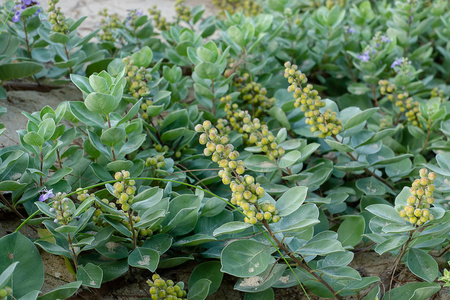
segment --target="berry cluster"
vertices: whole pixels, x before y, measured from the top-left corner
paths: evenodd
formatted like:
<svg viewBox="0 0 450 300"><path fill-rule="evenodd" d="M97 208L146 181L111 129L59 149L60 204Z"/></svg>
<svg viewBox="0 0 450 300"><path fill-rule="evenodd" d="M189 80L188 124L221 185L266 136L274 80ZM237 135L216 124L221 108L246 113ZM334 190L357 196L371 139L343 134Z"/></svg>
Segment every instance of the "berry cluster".
<svg viewBox="0 0 450 300"><path fill-rule="evenodd" d="M101 25L102 33L99 34L99 38L101 41L114 42L116 41L115 37L113 37L114 30L121 27L121 23L118 14L116 13L109 15L108 16L107 9L108 8L104 8L103 11L99 11L99 15L103 17L100 22L101 22Z"/></svg>
<svg viewBox="0 0 450 300"><path fill-rule="evenodd" d="M410 190L412 196L408 197L407 204L404 209L399 212L400 217L402 217L409 222L414 225L420 226L428 221L432 221L434 218L433 214L431 214L429 208L434 203L433 192L435 189L433 183L437 175L433 172L429 173L427 169L424 168L419 171L420 177L421 178L414 181Z"/></svg>
<svg viewBox="0 0 450 300"><path fill-rule="evenodd" d="M129 92L134 98L138 99L142 97L147 96L150 92L147 86L147 82L151 79L151 75L148 70L143 67L136 66L129 55L122 60L125 64L125 69L127 81L127 85Z"/></svg>
<svg viewBox="0 0 450 300"><path fill-rule="evenodd" d="M445 98L444 93L445 92L437 87L435 87L431 92L431 94L430 92L432 98L434 97L438 97L442 103L443 101L444 103Z"/></svg>
<svg viewBox="0 0 450 300"><path fill-rule="evenodd" d="M154 27L161 31L165 31L169 29L171 24L166 20L166 18L161 16L161 10L158 10L156 5L152 7L154 8L149 8L148 10L150 15L153 17Z"/></svg>
<svg viewBox="0 0 450 300"><path fill-rule="evenodd" d="M157 155L154 157L150 157L146 159L145 164L146 167L151 167L155 169L159 169L163 168L166 164L165 160L163 155ZM161 146L160 144L159 146ZM165 147L167 147L166 145Z"/></svg>
<svg viewBox="0 0 450 300"><path fill-rule="evenodd" d="M326 8L329 10L331 10L334 6L339 5L340 7L344 7L345 3L345 0L327 0L326 3Z"/></svg>
<svg viewBox="0 0 450 300"><path fill-rule="evenodd" d="M151 300L181 300L186 299L186 291L181 288L179 283L175 285L172 280L164 280L156 273L152 275L152 280L147 280L147 283L150 287L149 291L151 295Z"/></svg>
<svg viewBox="0 0 450 300"><path fill-rule="evenodd" d="M323 113L319 110L325 107L325 103L319 95L317 90L314 90L312 85L308 84L302 88L302 85L307 83L307 77L299 70L297 65L293 65L289 62L285 62L285 72L284 77L287 78L290 85L288 88L288 92L292 92L295 99L294 107L299 107L304 113L306 118L305 123L311 126L311 132L320 132L318 137L323 138L327 136L336 135L342 130L342 121L337 117L337 113L328 108Z"/></svg>
<svg viewBox="0 0 450 300"><path fill-rule="evenodd" d="M243 11L246 16L254 16L259 14L262 12L262 8L256 1L252 0L213 0L213 2L217 7L223 11L227 11L228 13L233 14L239 11Z"/></svg>
<svg viewBox="0 0 450 300"><path fill-rule="evenodd" d="M155 145L154 149L159 153L167 153L169 151L169 147L166 145L162 146L161 144L156 144L158 145Z"/></svg>
<svg viewBox="0 0 450 300"><path fill-rule="evenodd" d="M227 114L227 119L218 119L217 129L219 129L221 134L226 135L232 130L236 130L238 132L243 134L243 138L245 143L250 146L258 146L272 161L284 155L285 151L282 147L279 146L273 133L269 130L267 125L261 123L260 119L251 117L249 113L238 108L240 106L236 103L232 104L230 95L220 98L221 103L225 103L224 110Z"/></svg>
<svg viewBox="0 0 450 300"><path fill-rule="evenodd" d="M146 100L142 102L141 107L140 113L142 117L145 121L149 121L149 116L147 112L148 107L153 105L153 101L149 99Z"/></svg>
<svg viewBox="0 0 450 300"><path fill-rule="evenodd" d="M71 211L69 203L70 199L66 198L64 193L58 192L53 198L54 200L50 209L50 212L55 213L56 213L56 218L54 219L54 223L62 225L67 225L72 219L72 217L73 211Z"/></svg>
<svg viewBox="0 0 450 300"><path fill-rule="evenodd" d="M0 289L0 300L6 300L8 296L12 295L12 288L8 287L4 287L3 289Z"/></svg>
<svg viewBox="0 0 450 300"><path fill-rule="evenodd" d="M188 6L184 5L185 0L177 0L175 4L175 9L177 16L177 20L182 20L186 22L188 22L190 21L192 17L191 10Z"/></svg>
<svg viewBox="0 0 450 300"><path fill-rule="evenodd" d="M52 25L52 30L63 34L68 34L69 32L69 26L64 15L61 11L61 7L56 7L56 4L60 1L58 0L49 0L49 6L47 10L48 14L49 12L48 18L50 22L53 26Z"/></svg>
<svg viewBox="0 0 450 300"><path fill-rule="evenodd" d="M380 88L380 94L387 97L387 99L394 103L396 107L398 107L401 113L405 112L405 115L407 122L415 126L423 127L419 120L419 115L421 115L418 101L414 101L407 91L404 91L400 93L397 93L397 87L393 84L386 80L380 80L378 84L379 84Z"/></svg>
<svg viewBox="0 0 450 300"><path fill-rule="evenodd" d="M134 180L130 180L130 171L123 171L121 172L116 172L114 176L116 180L122 180L117 182L113 184L114 190L113 195L119 200L116 202L120 203L122 210L126 212L130 210L133 202L134 195L136 191L135 182Z"/></svg>
<svg viewBox="0 0 450 300"><path fill-rule="evenodd" d="M250 74L246 73L241 77L235 78L235 82L238 87L238 90L241 94L241 96L245 103L251 105L252 109L252 116L259 118L268 110L272 107L275 101L275 98L267 98L267 90L259 83L252 81L248 83L249 75Z"/></svg>
<svg viewBox="0 0 450 300"><path fill-rule="evenodd" d="M245 164L242 160L238 160L239 156L239 152L235 150L233 145L229 144L229 140L228 136L220 136L218 130L212 126L211 121L204 121L203 124L199 124L195 126L195 131L201 133L199 140L200 144L206 145L204 152L205 156L212 156L212 161L217 162L221 170L217 173L222 179L223 184L229 185L232 192L231 200L230 201L233 205L237 205L242 208L245 215L245 222L254 224L264 220L278 222L279 220L278 212L275 207L264 203L258 203L259 199L263 198L265 193L264 188L260 184L255 182L255 177L248 175L244 175L245 171Z"/></svg>

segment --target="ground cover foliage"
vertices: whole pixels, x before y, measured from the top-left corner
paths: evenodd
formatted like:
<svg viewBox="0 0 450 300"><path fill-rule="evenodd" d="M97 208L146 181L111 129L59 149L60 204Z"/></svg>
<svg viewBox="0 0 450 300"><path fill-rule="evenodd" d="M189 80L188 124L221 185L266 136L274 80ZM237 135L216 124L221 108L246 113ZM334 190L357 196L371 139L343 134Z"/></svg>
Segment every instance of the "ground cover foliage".
<svg viewBox="0 0 450 300"><path fill-rule="evenodd" d="M450 5L448 1L237 1L214 1L225 11L219 16L203 17L204 7L189 8L181 1L176 2L177 19L167 21L155 7L146 12L131 9L125 20L102 10L102 26L83 38L76 33L83 21L66 18L55 0L49 0L49 9L44 12L35 1L6 1L1 8L0 82L29 77L41 86L72 81L82 92L84 100L61 103L56 109L47 106L27 116L27 127L19 131L20 145L0 149L0 208L23 220L15 232L0 238L0 299L64 299L83 289L95 289L135 268L148 269L149 299L205 299L219 288L224 272L239 278L234 288L245 293L245 299L273 299L276 290L301 285L308 295L341 299L351 296L361 299L428 299L450 284L448 269L450 237L449 189L450 169L450 104ZM45 279L39 249L63 258L76 280L45 294L39 293ZM382 275L366 277L350 266L356 253L362 250L392 254L392 264ZM158 269L173 268L191 260L199 262L187 284L158 276ZM18 232L24 225L39 229L40 239L31 239ZM395 276L398 269L407 268L412 281L396 283ZM7 91L0 86L0 98L6 99Z"/></svg>

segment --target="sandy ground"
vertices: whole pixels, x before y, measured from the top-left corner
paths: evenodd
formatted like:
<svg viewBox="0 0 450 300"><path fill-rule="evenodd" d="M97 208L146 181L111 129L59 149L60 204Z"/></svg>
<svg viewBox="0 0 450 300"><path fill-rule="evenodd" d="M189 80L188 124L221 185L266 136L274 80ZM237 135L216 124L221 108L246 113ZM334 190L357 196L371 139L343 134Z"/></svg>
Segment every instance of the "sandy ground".
<svg viewBox="0 0 450 300"><path fill-rule="evenodd" d="M69 17L76 19L85 16L89 16L80 27L79 31L81 35L85 35L93 30L99 27L101 17L97 14L106 7L108 9L108 13L116 13L122 18L127 15L127 10L137 9L147 14L149 14L147 10L155 5L161 10L162 16L166 17L166 19L171 20L175 17L175 12L174 7L176 0L148 0L144 1L134 0L128 0L124 1L118 0L81 0L75 1L65 0L61 0L58 4L63 12ZM213 14L215 10L214 6L210 0L188 0L184 3L188 6L193 7L201 4L205 5L205 16ZM47 7L46 1L42 1L44 7Z"/></svg>

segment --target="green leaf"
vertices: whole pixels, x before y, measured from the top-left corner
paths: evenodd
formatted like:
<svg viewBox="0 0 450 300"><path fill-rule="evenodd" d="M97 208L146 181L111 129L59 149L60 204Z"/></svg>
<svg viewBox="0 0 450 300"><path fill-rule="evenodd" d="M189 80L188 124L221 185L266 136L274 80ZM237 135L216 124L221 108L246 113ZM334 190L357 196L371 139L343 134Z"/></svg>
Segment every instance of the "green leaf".
<svg viewBox="0 0 450 300"><path fill-rule="evenodd" d="M247 169L257 172L261 173L265 173L272 172L279 169L278 168L278 167L274 161L270 160L267 156L263 155L253 155L249 157L244 161L246 165Z"/></svg>
<svg viewBox="0 0 450 300"><path fill-rule="evenodd" d="M278 162L278 166L281 168L286 168L291 166L297 162L301 157L301 153L299 151L295 150L293 151L291 151L286 154L282 156Z"/></svg>
<svg viewBox="0 0 450 300"><path fill-rule="evenodd" d="M123 118L118 122L116 126L118 126L123 123L124 123L129 120L136 116L137 112L138 113L141 106L142 100L140 100L133 105L133 106Z"/></svg>
<svg viewBox="0 0 450 300"><path fill-rule="evenodd" d="M361 146L373 144L385 138L394 134L398 131L400 127L398 126L395 128L388 128L377 132L370 138L366 141L357 146L357 147L361 147Z"/></svg>
<svg viewBox="0 0 450 300"><path fill-rule="evenodd" d="M207 79L213 79L217 78L220 74L220 69L215 64L208 62L203 62L201 63L195 67L195 71L198 75L200 78Z"/></svg>
<svg viewBox="0 0 450 300"><path fill-rule="evenodd" d="M16 181L8 180L3 180L5 181L0 181L0 191L15 191L20 189L26 185L26 183L20 183Z"/></svg>
<svg viewBox="0 0 450 300"><path fill-rule="evenodd" d="M0 289L2 289L6 286L9 281L10 277L11 278L16 267L19 262L14 262L14 263L10 265L1 273L0 278ZM219 265L219 269L220 271L220 267Z"/></svg>
<svg viewBox="0 0 450 300"><path fill-rule="evenodd" d="M324 267L319 269L318 271L323 273L333 278L340 279L352 279L361 280L361 277L358 272L354 269L350 267L346 266L333 266L329 267Z"/></svg>
<svg viewBox="0 0 450 300"><path fill-rule="evenodd" d="M356 183L356 187L363 192L368 195L384 195L386 192L386 186L374 177L368 177L366 178L362 178L357 180Z"/></svg>
<svg viewBox="0 0 450 300"><path fill-rule="evenodd" d="M82 285L95 288L99 288L101 285L103 277L103 270L99 267L91 263L89 263L84 266L79 266L76 276L77 280L82 281Z"/></svg>
<svg viewBox="0 0 450 300"><path fill-rule="evenodd" d="M195 235L188 236L179 240L172 245L175 246L194 246L209 242L215 241L217 239L216 238L203 234L193 234Z"/></svg>
<svg viewBox="0 0 450 300"><path fill-rule="evenodd" d="M61 180L61 179L69 174L73 171L73 169L68 167L62 167L64 168L60 169L54 173L53 174L46 182L46 184L50 186L55 184Z"/></svg>
<svg viewBox="0 0 450 300"><path fill-rule="evenodd" d="M404 236L396 236L388 239L381 243L376 246L375 251L376 252L380 255L381 255L389 251L392 251L397 249L404 245L404 244L408 239L408 237L403 235Z"/></svg>
<svg viewBox="0 0 450 300"><path fill-rule="evenodd" d="M431 283L435 280L438 275L439 269L436 260L423 250L419 249L411 248L407 253L407 260L406 264L411 271L413 273L417 276Z"/></svg>
<svg viewBox="0 0 450 300"><path fill-rule="evenodd" d="M232 221L234 222L229 222L222 225L216 229L214 230L213 234L216 238L217 237L224 234L232 234L241 232L252 226L252 225L253 224L239 221Z"/></svg>
<svg viewBox="0 0 450 300"><path fill-rule="evenodd" d="M118 107L120 99L117 100L113 95L106 94L102 93L94 92L88 95L85 100L85 105L90 112L105 114L103 115L107 115L113 111Z"/></svg>
<svg viewBox="0 0 450 300"><path fill-rule="evenodd" d="M274 250L272 247L252 240L238 240L230 243L224 248L221 254L221 262L222 266L221 271L238 277L248 277L257 275L264 271L273 260L271 254Z"/></svg>
<svg viewBox="0 0 450 300"><path fill-rule="evenodd" d="M45 143L45 141L41 135L36 132L32 131L30 132L28 132L23 138L24 142L28 143L27 144L35 146L40 147Z"/></svg>
<svg viewBox="0 0 450 300"><path fill-rule="evenodd" d="M56 128L54 120L50 118L49 118L47 119L46 119L39 124L39 128L37 133L44 139L44 142L48 140L52 137L54 133Z"/></svg>
<svg viewBox="0 0 450 300"><path fill-rule="evenodd" d="M296 250L294 251L302 255L326 255L331 253L344 251L344 250L340 242L336 240L330 239L322 239L317 241L313 241L303 246Z"/></svg>
<svg viewBox="0 0 450 300"><path fill-rule="evenodd" d="M61 33L57 32L51 32L51 33L48 37L52 42L57 43L64 44L68 42L69 40L69 36L66 34Z"/></svg>
<svg viewBox="0 0 450 300"><path fill-rule="evenodd" d="M370 118L373 114L379 110L378 106L377 108L373 108L365 110L355 115L346 121L344 126L344 130L347 130L356 126L362 123Z"/></svg>
<svg viewBox="0 0 450 300"><path fill-rule="evenodd" d="M144 242L143 247L148 248L154 249L160 255L164 254L171 247L173 238L170 235L166 234L158 234L149 238Z"/></svg>
<svg viewBox="0 0 450 300"><path fill-rule="evenodd" d="M357 95L363 95L369 92L370 92L370 88L364 83L354 83L350 85L347 88L350 93Z"/></svg>
<svg viewBox="0 0 450 300"><path fill-rule="evenodd" d="M128 264L135 267L148 269L149 271L154 272L156 269L158 265L160 256L159 255L155 250L147 248L137 247L136 249L131 252L128 258Z"/></svg>
<svg viewBox="0 0 450 300"><path fill-rule="evenodd" d="M123 143L125 139L126 134L124 129L123 128L113 127L114 128L110 128L103 132L100 138L101 142L104 144L112 147L120 143Z"/></svg>
<svg viewBox="0 0 450 300"><path fill-rule="evenodd" d="M64 285L57 288L37 298L39 299L36 300L47 300L62 299L66 299L73 295L80 287L82 283L82 281L76 281Z"/></svg>
<svg viewBox="0 0 450 300"><path fill-rule="evenodd" d="M226 207L227 203L216 197L211 197L213 198L208 199L206 203L202 207L200 216L209 217L213 217L217 215L222 212L225 207Z"/></svg>
<svg viewBox="0 0 450 300"><path fill-rule="evenodd" d="M110 90L109 86L110 84L104 77L96 75L91 75L89 78L89 83L93 90L95 92L107 94L109 94Z"/></svg>
<svg viewBox="0 0 450 300"><path fill-rule="evenodd" d="M330 139L325 139L324 141L332 148L340 152L345 153L350 153L355 151L352 147Z"/></svg>
<svg viewBox="0 0 450 300"><path fill-rule="evenodd" d="M219 261L209 261L202 263L195 267L190 276L188 285L190 290L199 280L203 279L207 279L211 281L211 285L209 286L209 290L208 295L212 294L218 290L221 284L223 277L223 273L220 271L221 265Z"/></svg>
<svg viewBox="0 0 450 300"><path fill-rule="evenodd" d="M291 129L291 126L284 111L279 107L274 106L274 107L271 108L268 113L271 116L278 121L281 125L282 126L289 130Z"/></svg>
<svg viewBox="0 0 450 300"><path fill-rule="evenodd" d="M38 73L43 70L43 65L33 62L19 62L15 63L1 64L0 67L0 81L5 81L13 79L26 78Z"/></svg>
<svg viewBox="0 0 450 300"><path fill-rule="evenodd" d="M72 101L74 102L69 102L69 108L73 115L79 120L85 124L89 126L91 126L95 128L104 128L105 126L105 122L102 118L98 113L91 112L91 111L87 109L84 103L80 101Z"/></svg>
<svg viewBox="0 0 450 300"><path fill-rule="evenodd" d="M276 203L276 208L279 212L279 216L281 217L289 215L298 209L304 202L306 198L308 188L304 186L298 186L293 188L292 188L287 191L280 197Z"/></svg>
<svg viewBox="0 0 450 300"><path fill-rule="evenodd" d="M40 290L44 282L44 270L42 260L39 252L31 241L20 233L16 233L8 234L0 239L0 270L5 270L12 265L16 265L13 273L9 280L7 281L7 285L13 289L13 295L15 298L19 298L34 290Z"/></svg>
<svg viewBox="0 0 450 300"><path fill-rule="evenodd" d="M202 279L198 279L193 286L189 288L188 297L189 299L196 300L204 300L208 296L211 283L213 283L208 279L204 278Z"/></svg>
<svg viewBox="0 0 450 300"><path fill-rule="evenodd" d="M246 293L244 297L244 300L273 300L275 296L274 297L274 292L272 288L270 288L263 291L255 293Z"/></svg>
<svg viewBox="0 0 450 300"><path fill-rule="evenodd" d="M277 264L273 265L269 265L263 273L253 276L250 278L242 278L235 284L234 289L246 292L250 292L252 293L256 292L260 292L268 289L279 280L286 268L286 264Z"/></svg>
<svg viewBox="0 0 450 300"><path fill-rule="evenodd" d="M234 26L229 27L227 31L228 34L232 41L233 41L240 46L243 47L245 46L245 41L244 34L241 29L239 29L236 25L232 25Z"/></svg>
<svg viewBox="0 0 450 300"><path fill-rule="evenodd" d="M362 239L362 235L365 229L365 222L363 216L351 216L346 218L339 227L338 232L337 230L338 235L338 239L342 244L343 247L349 246L353 247L357 245Z"/></svg>
<svg viewBox="0 0 450 300"><path fill-rule="evenodd" d="M150 65L153 59L153 53L151 49L147 46L144 46L142 49L137 52L136 52L131 55L131 59L133 60L133 65L146 68Z"/></svg>
<svg viewBox="0 0 450 300"><path fill-rule="evenodd" d="M383 300L395 299L410 300L426 300L431 298L436 293L441 290L441 286L437 283L419 282L415 282L413 283L408 283L399 287L393 289L383 297Z"/></svg>
<svg viewBox="0 0 450 300"><path fill-rule="evenodd" d="M385 220L387 220L401 225L405 225L405 220L399 216L398 212L391 206L390 205L382 204L374 204L366 207L366 210L375 215Z"/></svg>

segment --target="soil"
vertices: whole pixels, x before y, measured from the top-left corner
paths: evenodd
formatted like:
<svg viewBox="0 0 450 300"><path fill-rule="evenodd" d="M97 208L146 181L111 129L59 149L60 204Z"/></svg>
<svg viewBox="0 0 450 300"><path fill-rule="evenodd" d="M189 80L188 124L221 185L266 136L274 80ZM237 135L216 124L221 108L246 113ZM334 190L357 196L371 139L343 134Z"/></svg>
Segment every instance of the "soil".
<svg viewBox="0 0 450 300"><path fill-rule="evenodd" d="M0 122L5 124L7 130L0 138L0 148L20 144L16 131L26 128L27 120L22 111L30 113L37 111L48 105L55 109L62 101L74 101L82 99L81 93L74 85L69 84L45 91L34 90L34 84L15 82L11 84L20 90L9 87L7 100L0 100L0 106L5 106L9 112L0 118ZM150 271L133 269L133 274L129 273L109 283L105 283L100 289L89 289L81 290L70 299L121 299L132 300L149 297L148 288L145 282L151 275ZM123 18L127 13L122 0L99 0L93 1L79 0L77 1L62 1L58 4L67 15L75 19L84 16L89 16L80 29L81 35L86 35L99 25L100 19L98 12L107 6L109 13L117 13ZM45 274L45 282L42 289L44 293L54 289L64 284L75 280L72 274L68 271L62 258L41 251L41 255L44 262ZM373 252L357 252L351 265L364 276L379 276L392 266L393 256L388 254L380 256ZM173 6L176 1L170 0L161 1L155 0L142 1L138 0L127 0L126 4L127 8L132 9L136 8L145 11L156 3L162 11L162 15L170 19L175 15ZM225 274L221 287L215 294L207 298L211 300L232 300L244 298L244 293L232 289L237 279ZM169 278L175 281L183 281L187 284L190 275L196 264L190 262L173 269L161 270L160 275L165 278ZM0 211L0 237L12 232L18 227L20 221L16 216ZM299 286L288 289L275 289L275 299L282 300L308 299ZM400 268L394 282L394 286L413 281L420 281L405 268ZM186 4L190 6L205 4L206 10L205 15L214 14L214 8L210 0L187 0ZM20 231L32 239L39 238L36 232L32 227L24 226ZM433 298L441 300L450 299L448 288L442 290ZM323 299L315 296L308 296L311 300ZM21 87L31 86L33 90L25 90Z"/></svg>

